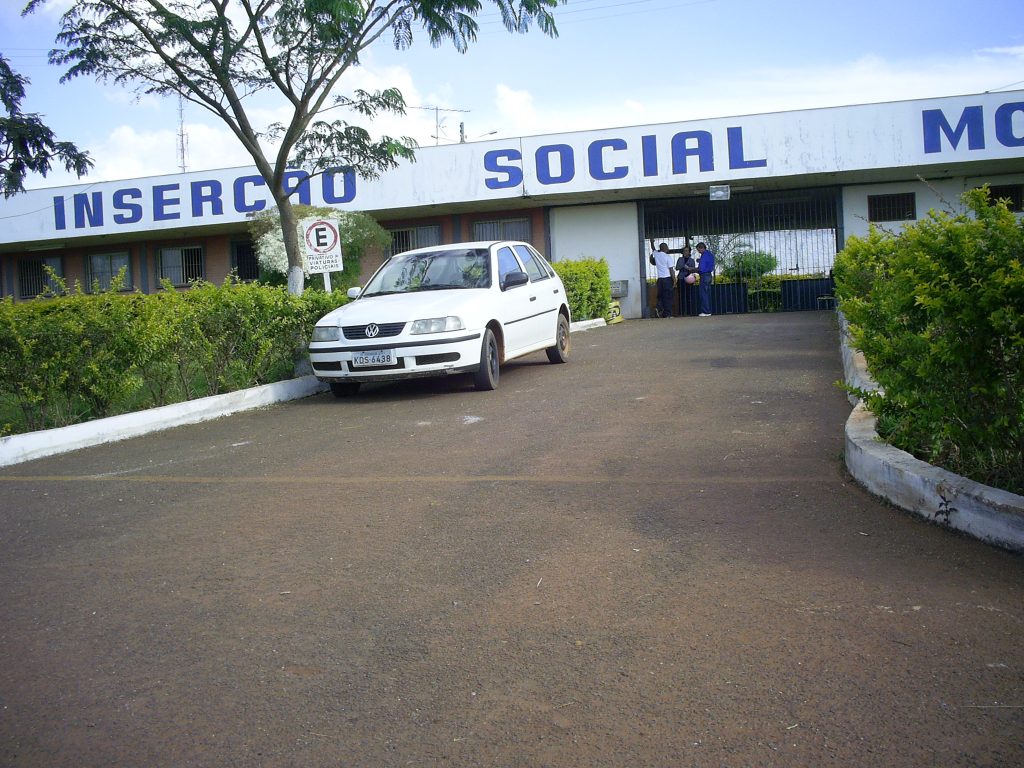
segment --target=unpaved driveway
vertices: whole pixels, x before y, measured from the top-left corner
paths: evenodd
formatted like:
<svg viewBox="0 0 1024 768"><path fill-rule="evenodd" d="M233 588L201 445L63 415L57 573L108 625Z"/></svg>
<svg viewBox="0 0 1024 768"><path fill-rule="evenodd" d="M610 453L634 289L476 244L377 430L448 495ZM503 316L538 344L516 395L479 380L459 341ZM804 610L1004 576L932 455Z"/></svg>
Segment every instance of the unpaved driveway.
<svg viewBox="0 0 1024 768"><path fill-rule="evenodd" d="M478 394L466 381L428 382L368 390L350 402L325 396L0 470L0 764L7 766L859 766L1016 766L1024 764L1024 560L909 517L874 500L850 481L842 467L842 426L851 408L833 383L841 376L834 317L826 313L636 321L575 335L572 363L552 367L541 354L505 368L498 391Z"/></svg>

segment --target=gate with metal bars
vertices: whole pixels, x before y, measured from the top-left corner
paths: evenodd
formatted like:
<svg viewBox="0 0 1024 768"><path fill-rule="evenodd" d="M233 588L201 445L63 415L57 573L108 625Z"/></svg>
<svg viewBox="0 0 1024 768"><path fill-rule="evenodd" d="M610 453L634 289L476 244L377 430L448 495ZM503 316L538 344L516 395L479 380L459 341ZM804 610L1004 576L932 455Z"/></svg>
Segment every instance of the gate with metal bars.
<svg viewBox="0 0 1024 768"><path fill-rule="evenodd" d="M835 306L832 270L839 240L839 191L837 187L765 193L734 194L727 200L685 198L645 201L643 205L645 248L653 238L656 247L663 241L674 251L689 245L697 258L696 244L703 241L715 255L716 267L712 298L714 314L830 309ZM680 282L676 298L678 315L697 315L697 287ZM648 279L653 277L653 267L648 268Z"/></svg>

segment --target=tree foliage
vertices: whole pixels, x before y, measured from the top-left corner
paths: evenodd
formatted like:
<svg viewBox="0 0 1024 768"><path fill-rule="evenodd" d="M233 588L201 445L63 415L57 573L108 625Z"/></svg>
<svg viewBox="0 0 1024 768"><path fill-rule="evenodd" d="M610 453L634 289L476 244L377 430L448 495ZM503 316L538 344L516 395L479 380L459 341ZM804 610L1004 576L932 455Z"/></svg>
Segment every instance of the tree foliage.
<svg viewBox="0 0 1024 768"><path fill-rule="evenodd" d="M774 272L778 266L777 258L771 253L761 251L747 250L741 251L721 259L719 263L722 275L726 278L736 280L748 280L756 283L760 282L761 278Z"/></svg>
<svg viewBox="0 0 1024 768"><path fill-rule="evenodd" d="M57 41L64 46L51 52L51 62L68 68L63 80L85 75L131 88L141 93L177 95L205 109L227 125L249 153L273 195L280 215L291 275L297 277L301 290L301 267L287 172L297 166L314 174L332 168L351 168L364 178L374 178L402 160L414 159L415 142L407 137L372 136L366 128L350 120L371 120L380 113L404 113L404 100L399 90L336 92L343 74L359 65L361 52L388 33L395 48L408 48L420 29L434 47L449 42L462 52L476 39L482 0L79 0L63 15ZM489 0L498 8L507 31L525 33L534 22L544 34L557 35L551 9L565 0ZM247 101L259 93L273 94L287 106L289 120L265 128L256 124ZM24 12L32 12L48 0L29 0ZM345 117L321 118L328 109Z"/></svg>
<svg viewBox="0 0 1024 768"><path fill-rule="evenodd" d="M81 176L86 174L93 164L87 153L81 151L71 142L59 141L54 137L53 131L44 124L39 114L22 112L21 105L26 95L25 88L30 82L11 68L7 59L0 54L0 100L5 113L0 117L0 182L5 199L24 190L24 180L29 173L37 173L45 177L52 167L54 160L62 163L67 170Z"/></svg>

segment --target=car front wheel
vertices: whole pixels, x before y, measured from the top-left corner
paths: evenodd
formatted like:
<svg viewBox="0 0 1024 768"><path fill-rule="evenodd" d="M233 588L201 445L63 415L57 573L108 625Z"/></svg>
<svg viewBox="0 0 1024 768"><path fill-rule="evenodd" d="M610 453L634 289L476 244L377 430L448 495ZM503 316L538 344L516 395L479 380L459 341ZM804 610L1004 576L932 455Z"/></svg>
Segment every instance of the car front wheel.
<svg viewBox="0 0 1024 768"><path fill-rule="evenodd" d="M555 345L546 349L546 353L548 358L551 363L564 363L568 360L570 344L570 330L569 323L566 317L560 314L558 319L556 333L556 340Z"/></svg>
<svg viewBox="0 0 1024 768"><path fill-rule="evenodd" d="M474 378L475 389L482 391L488 391L496 389L498 385L500 371L499 366L500 362L498 346L494 333L489 329L485 329L483 337L479 367Z"/></svg>

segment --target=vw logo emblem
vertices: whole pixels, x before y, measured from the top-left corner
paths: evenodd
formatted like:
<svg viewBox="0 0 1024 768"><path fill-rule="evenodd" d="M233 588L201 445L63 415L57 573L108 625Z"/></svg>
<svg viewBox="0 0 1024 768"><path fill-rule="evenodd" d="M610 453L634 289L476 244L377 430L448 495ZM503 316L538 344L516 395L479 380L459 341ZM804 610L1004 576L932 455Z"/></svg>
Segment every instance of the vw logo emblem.
<svg viewBox="0 0 1024 768"><path fill-rule="evenodd" d="M377 324L372 323L367 325L365 329L365 334L367 338L374 338L379 334L380 330Z"/></svg>

